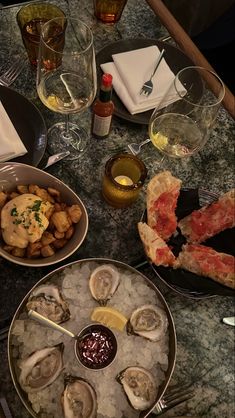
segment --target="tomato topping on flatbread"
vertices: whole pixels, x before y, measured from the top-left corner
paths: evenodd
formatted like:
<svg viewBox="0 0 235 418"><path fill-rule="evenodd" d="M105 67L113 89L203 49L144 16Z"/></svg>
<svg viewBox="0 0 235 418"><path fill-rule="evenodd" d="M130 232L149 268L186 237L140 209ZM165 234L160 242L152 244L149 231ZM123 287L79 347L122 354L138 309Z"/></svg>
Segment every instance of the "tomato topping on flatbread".
<svg viewBox="0 0 235 418"><path fill-rule="evenodd" d="M194 211L188 216L184 218L180 221L178 225L181 230L182 234L186 237L187 241L191 243L200 243L226 229L235 226L235 188L222 196L215 202L198 210Z"/></svg>
<svg viewBox="0 0 235 418"><path fill-rule="evenodd" d="M183 248L179 255L174 264L174 268L182 268L202 276L208 277L222 284L235 289L235 258L231 255L223 253L220 253L209 247L197 244L185 244Z"/></svg>
<svg viewBox="0 0 235 418"><path fill-rule="evenodd" d="M160 237L166 241L167 241L176 230L177 226L177 220L175 212L177 201L180 191L181 181L172 176L169 171L165 171L160 173L153 178L149 183L147 189L147 211L148 225L155 230Z"/></svg>
<svg viewBox="0 0 235 418"><path fill-rule="evenodd" d="M154 203L153 208L153 216L155 216L156 222L153 228L162 238L166 239L170 237L175 231L177 227L177 219L175 215L175 210L179 193L178 189L173 191L171 192L166 192L161 195Z"/></svg>
<svg viewBox="0 0 235 418"><path fill-rule="evenodd" d="M139 234L145 249L146 254L155 265L172 266L175 260L175 256L167 245L161 237L150 227L146 223L138 222L138 228Z"/></svg>

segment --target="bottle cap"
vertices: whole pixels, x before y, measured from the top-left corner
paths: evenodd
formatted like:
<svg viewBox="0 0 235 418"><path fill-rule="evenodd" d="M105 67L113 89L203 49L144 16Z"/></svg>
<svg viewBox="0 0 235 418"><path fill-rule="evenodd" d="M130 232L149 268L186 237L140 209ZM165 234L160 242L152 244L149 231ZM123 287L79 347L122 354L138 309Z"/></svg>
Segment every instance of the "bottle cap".
<svg viewBox="0 0 235 418"><path fill-rule="evenodd" d="M107 87L112 85L112 80L113 78L111 74L106 73L102 75L102 84Z"/></svg>

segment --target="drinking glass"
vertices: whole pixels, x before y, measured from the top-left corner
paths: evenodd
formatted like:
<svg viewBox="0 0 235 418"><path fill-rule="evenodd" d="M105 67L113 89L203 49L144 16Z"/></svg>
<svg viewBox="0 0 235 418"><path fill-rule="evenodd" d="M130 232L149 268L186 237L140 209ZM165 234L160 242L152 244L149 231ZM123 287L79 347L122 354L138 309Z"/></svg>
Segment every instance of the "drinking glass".
<svg viewBox="0 0 235 418"><path fill-rule="evenodd" d="M114 23L118 22L121 17L123 11L127 2L127 0L93 0L94 8L94 12L97 19L104 23Z"/></svg>
<svg viewBox="0 0 235 418"><path fill-rule="evenodd" d="M168 91L167 95L154 111L149 122L149 136L154 146L163 154L172 157L180 158L189 156L202 149L209 137L215 122L217 114L225 93L225 88L221 79L213 72L204 68L196 66L190 66L179 71L174 80L173 84Z"/></svg>
<svg viewBox="0 0 235 418"><path fill-rule="evenodd" d="M45 2L38 2L25 5L21 7L17 14L16 19L21 32L22 40L28 55L29 60L32 66L36 68L37 64L38 52L39 47L40 37L41 28L45 22L54 18L59 17L65 17L64 12L56 5Z"/></svg>
<svg viewBox="0 0 235 418"><path fill-rule="evenodd" d="M48 149L52 154L62 151L70 151L70 155L66 158L71 160L79 158L85 150L88 138L86 131L84 129L69 121L69 115L79 113L90 106L94 99L96 92L96 71L95 58L92 33L88 26L80 20L69 17L52 19L43 25L41 33L37 72L37 90L39 97L45 106L51 110L66 116L66 121L54 124L48 131Z"/></svg>

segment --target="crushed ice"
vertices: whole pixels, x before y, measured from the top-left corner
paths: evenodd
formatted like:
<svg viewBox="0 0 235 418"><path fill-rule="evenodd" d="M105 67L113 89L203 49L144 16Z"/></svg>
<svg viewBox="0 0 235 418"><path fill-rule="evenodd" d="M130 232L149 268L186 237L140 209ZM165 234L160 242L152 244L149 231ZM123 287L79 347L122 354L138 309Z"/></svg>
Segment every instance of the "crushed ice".
<svg viewBox="0 0 235 418"><path fill-rule="evenodd" d="M138 365L151 371L154 376L158 386L163 382L165 377L164 372L168 367L168 331L159 342L152 342L138 336L129 336L124 332L113 330L117 338L118 350L116 360L106 369L97 371L87 370L77 362L74 352L74 340L67 336L63 335L29 319L24 320L26 312L22 312L15 321L12 331L11 342L13 346L12 352L15 357L16 373L20 373L17 366L22 358L26 357L34 351L49 346L55 345L63 341L65 345L64 354L64 369L60 376L49 386L43 390L28 395L29 404L40 418L63 418L63 413L61 407L60 398L64 388L64 373L86 378L93 386L97 392L98 412L97 418L120 418L124 417L135 418L139 417L139 413L129 406L121 386L115 379L116 375L122 370L129 366ZM76 333L91 322L90 317L93 309L98 305L96 301L92 299L89 289L88 283L91 272L102 262L86 261L65 268L63 272L53 276L52 281L61 289L64 296L68 301L71 314L70 320L63 324L68 329ZM134 309L144 304L155 304L162 307L155 291L151 288L143 277L126 269L118 267L121 278L120 285L108 304L122 312L125 316L129 317Z"/></svg>

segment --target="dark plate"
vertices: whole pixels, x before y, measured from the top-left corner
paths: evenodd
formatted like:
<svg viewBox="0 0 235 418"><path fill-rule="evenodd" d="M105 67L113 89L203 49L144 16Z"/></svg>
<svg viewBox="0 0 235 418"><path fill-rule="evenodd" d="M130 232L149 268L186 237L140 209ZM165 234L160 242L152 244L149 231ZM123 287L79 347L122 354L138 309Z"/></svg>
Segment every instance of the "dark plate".
<svg viewBox="0 0 235 418"><path fill-rule="evenodd" d="M182 51L175 47L164 42L153 39L138 38L140 39L131 39L121 40L108 45L98 52L96 56L97 70L98 80L101 81L102 72L100 65L104 63L113 61L111 56L114 54L128 51L146 47L153 45L157 45L160 50L165 49L165 53L164 58L171 69L175 75L178 71L187 66L194 65L192 62ZM119 117L128 121L140 124L148 124L151 115L154 109L134 115L131 115L113 90L113 94L112 98L115 106L114 114Z"/></svg>
<svg viewBox="0 0 235 418"><path fill-rule="evenodd" d="M151 264L153 269L158 277L169 287L173 290L187 297L198 299L212 297L216 295L227 296L235 296L235 291L227 286L224 286L209 278L197 275L188 271L181 269L175 269L168 267L158 266ZM191 190L181 190L177 206L176 213L179 220L188 215L194 210L211 203L218 198L217 194L204 190L193 189ZM213 248L217 251L235 255L235 242L234 238L235 228L231 228L220 233L201 244L206 245ZM182 246L186 241L179 230L177 236L173 237L168 241L175 255L178 255Z"/></svg>
<svg viewBox="0 0 235 418"><path fill-rule="evenodd" d="M22 95L10 88L0 86L0 99L13 124L26 148L29 153L10 161L13 161L30 165L37 167L43 156L47 145L47 129L43 118L39 110L35 105Z"/></svg>

